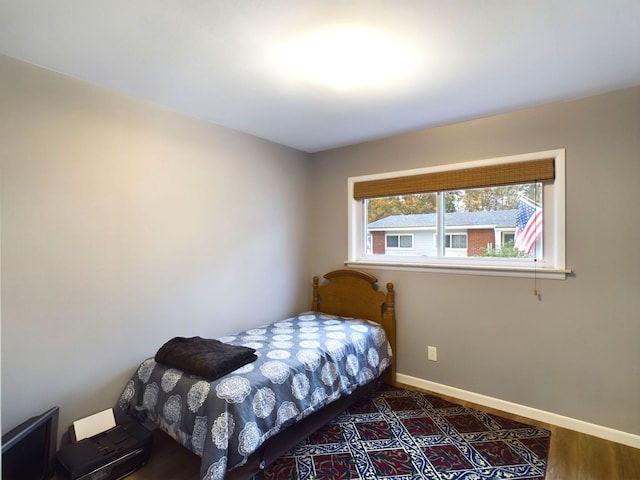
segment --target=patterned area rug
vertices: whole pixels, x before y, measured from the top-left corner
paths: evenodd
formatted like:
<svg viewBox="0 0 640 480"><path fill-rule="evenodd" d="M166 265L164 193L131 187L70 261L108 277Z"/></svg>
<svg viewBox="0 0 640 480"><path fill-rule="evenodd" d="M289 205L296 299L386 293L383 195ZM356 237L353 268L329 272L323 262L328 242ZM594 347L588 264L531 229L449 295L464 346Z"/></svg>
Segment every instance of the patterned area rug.
<svg viewBox="0 0 640 480"><path fill-rule="evenodd" d="M265 480L296 479L306 480L375 479L413 480L418 479L453 480L517 479L544 479L550 439L549 431L455 404L430 394L400 389L389 389L379 392L372 398L354 405L268 467L264 473Z"/></svg>

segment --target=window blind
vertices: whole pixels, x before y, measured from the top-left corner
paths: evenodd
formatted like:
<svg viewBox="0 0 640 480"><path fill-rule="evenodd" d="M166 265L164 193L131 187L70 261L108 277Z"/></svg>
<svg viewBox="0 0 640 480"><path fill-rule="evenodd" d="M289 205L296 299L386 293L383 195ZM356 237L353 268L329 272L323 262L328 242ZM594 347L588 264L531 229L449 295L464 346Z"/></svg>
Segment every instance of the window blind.
<svg viewBox="0 0 640 480"><path fill-rule="evenodd" d="M555 181L554 158L545 158L526 161L446 171L392 178L355 182L353 189L353 197L357 200L399 195L409 195L413 194L498 186L539 182L547 183Z"/></svg>

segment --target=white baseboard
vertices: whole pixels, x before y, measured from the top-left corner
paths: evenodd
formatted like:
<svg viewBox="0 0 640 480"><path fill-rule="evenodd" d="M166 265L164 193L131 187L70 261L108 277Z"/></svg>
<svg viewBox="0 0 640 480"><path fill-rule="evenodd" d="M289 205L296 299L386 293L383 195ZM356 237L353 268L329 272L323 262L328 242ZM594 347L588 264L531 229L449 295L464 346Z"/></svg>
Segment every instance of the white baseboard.
<svg viewBox="0 0 640 480"><path fill-rule="evenodd" d="M481 405L546 423L604 439L636 448L640 448L640 436L606 427L541 410L487 396L403 374L396 373L396 381L400 383Z"/></svg>

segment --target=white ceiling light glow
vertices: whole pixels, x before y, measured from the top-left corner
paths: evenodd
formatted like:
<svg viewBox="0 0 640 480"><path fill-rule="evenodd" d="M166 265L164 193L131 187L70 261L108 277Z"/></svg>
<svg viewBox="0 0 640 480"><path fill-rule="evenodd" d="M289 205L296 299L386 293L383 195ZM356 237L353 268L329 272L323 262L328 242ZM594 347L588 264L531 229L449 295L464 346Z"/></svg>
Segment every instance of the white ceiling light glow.
<svg viewBox="0 0 640 480"><path fill-rule="evenodd" d="M331 87L340 90L386 85L406 75L414 63L410 51L384 33L369 28L357 27L334 27L318 30L295 39L280 48L278 54L288 71L306 81Z"/></svg>

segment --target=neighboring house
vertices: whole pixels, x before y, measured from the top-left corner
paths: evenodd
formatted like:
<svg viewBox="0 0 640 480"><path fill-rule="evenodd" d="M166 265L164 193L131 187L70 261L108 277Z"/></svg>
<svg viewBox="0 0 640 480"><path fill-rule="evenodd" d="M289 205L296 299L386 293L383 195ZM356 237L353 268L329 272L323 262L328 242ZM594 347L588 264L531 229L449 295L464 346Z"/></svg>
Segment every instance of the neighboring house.
<svg viewBox="0 0 640 480"><path fill-rule="evenodd" d="M446 213L444 218L445 228L445 255L462 257L481 255L489 248L499 249L506 242L514 240L518 210L512 210ZM437 255L436 230L436 213L426 214L392 215L373 222L368 225L368 252L374 254L413 255Z"/></svg>

